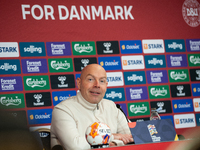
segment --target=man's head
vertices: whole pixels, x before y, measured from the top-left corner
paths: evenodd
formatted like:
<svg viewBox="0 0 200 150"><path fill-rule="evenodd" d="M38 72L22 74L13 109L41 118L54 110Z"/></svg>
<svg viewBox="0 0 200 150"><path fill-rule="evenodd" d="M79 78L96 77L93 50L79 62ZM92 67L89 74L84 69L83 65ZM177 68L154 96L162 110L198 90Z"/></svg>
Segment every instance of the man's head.
<svg viewBox="0 0 200 150"><path fill-rule="evenodd" d="M107 79L106 72L104 69L104 68L97 64L91 64L87 66L82 70L80 78L77 79L77 84L80 91L84 99L91 103L95 104L99 103L104 96L107 89Z"/></svg>

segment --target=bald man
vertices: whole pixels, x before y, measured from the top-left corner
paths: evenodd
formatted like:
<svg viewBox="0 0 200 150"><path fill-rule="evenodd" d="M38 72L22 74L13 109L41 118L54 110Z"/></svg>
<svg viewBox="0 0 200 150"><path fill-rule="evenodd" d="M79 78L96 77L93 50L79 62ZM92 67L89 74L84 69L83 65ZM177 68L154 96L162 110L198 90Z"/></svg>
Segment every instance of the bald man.
<svg viewBox="0 0 200 150"><path fill-rule="evenodd" d="M64 149L69 150L90 149L90 146L86 140L85 136L85 132L88 126L95 122L101 122L107 124L111 129L112 134L109 145L111 146L122 145L126 144L133 141L126 119L123 113L116 107L115 103L109 100L103 99L104 96L107 89L107 79L106 72L103 67L97 64L90 64L82 70L80 78L77 79L77 84L79 91L76 96L71 97L55 106L52 114L51 133L51 146L62 145Z"/></svg>

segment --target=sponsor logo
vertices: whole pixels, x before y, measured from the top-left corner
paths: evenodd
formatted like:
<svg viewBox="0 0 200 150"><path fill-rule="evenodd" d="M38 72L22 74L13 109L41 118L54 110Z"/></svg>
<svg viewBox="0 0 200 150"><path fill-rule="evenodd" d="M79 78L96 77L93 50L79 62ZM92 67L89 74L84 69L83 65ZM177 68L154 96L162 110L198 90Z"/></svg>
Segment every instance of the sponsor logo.
<svg viewBox="0 0 200 150"><path fill-rule="evenodd" d="M20 53L22 57L26 57L27 55L27 57L36 56L46 56L45 50L45 46L44 42L19 42L20 49Z"/></svg>
<svg viewBox="0 0 200 150"><path fill-rule="evenodd" d="M188 58L189 66L200 66L200 54L188 54Z"/></svg>
<svg viewBox="0 0 200 150"><path fill-rule="evenodd" d="M130 87L126 88L127 101L128 100L139 100L148 99L147 89L146 86L142 86L144 87Z"/></svg>
<svg viewBox="0 0 200 150"><path fill-rule="evenodd" d="M200 81L200 69L190 69L190 75L191 81Z"/></svg>
<svg viewBox="0 0 200 150"><path fill-rule="evenodd" d="M200 50L200 39L187 39L186 42L187 47L187 51L192 52L199 52Z"/></svg>
<svg viewBox="0 0 200 150"><path fill-rule="evenodd" d="M19 108L23 108L25 107L24 100L24 95L22 94L3 94L5 95L0 95L0 109L8 109Z"/></svg>
<svg viewBox="0 0 200 150"><path fill-rule="evenodd" d="M185 54L180 54L182 55L167 55L167 61L168 67L187 67L187 59Z"/></svg>
<svg viewBox="0 0 200 150"><path fill-rule="evenodd" d="M55 106L62 101L66 100L67 99L72 96L76 96L76 91L54 91L56 92L52 92L53 105Z"/></svg>
<svg viewBox="0 0 200 150"><path fill-rule="evenodd" d="M155 99L166 98L170 98L169 87L168 85L164 85L160 86L150 86L148 87L149 95L150 99Z"/></svg>
<svg viewBox="0 0 200 150"><path fill-rule="evenodd" d="M195 114L196 118L196 122L197 126L200 126L200 114Z"/></svg>
<svg viewBox="0 0 200 150"><path fill-rule="evenodd" d="M35 124L40 124L51 123L52 113L52 109L38 109L36 110L27 110L28 121L30 125Z"/></svg>
<svg viewBox="0 0 200 150"><path fill-rule="evenodd" d="M118 57L99 57L98 59L99 65L100 65L106 70L121 70L121 61L120 57L116 56Z"/></svg>
<svg viewBox="0 0 200 150"><path fill-rule="evenodd" d="M107 99L111 100L115 102L121 101L125 101L125 99L124 88L108 88L105 94L104 98Z"/></svg>
<svg viewBox="0 0 200 150"><path fill-rule="evenodd" d="M193 104L192 99L183 99L179 100L172 100L173 110L174 113L189 112L193 112L194 111L193 108Z"/></svg>
<svg viewBox="0 0 200 150"><path fill-rule="evenodd" d="M0 77L0 92L4 92L17 91L23 91L22 80L22 78L20 77Z"/></svg>
<svg viewBox="0 0 200 150"><path fill-rule="evenodd" d="M19 57L19 52L18 43L16 42L0 42L0 57Z"/></svg>
<svg viewBox="0 0 200 150"><path fill-rule="evenodd" d="M89 58L74 58L74 61L75 71L82 71L83 68L90 64L91 64L95 63L96 65L97 61L96 57L91 57Z"/></svg>
<svg viewBox="0 0 200 150"><path fill-rule="evenodd" d="M130 40L128 41L120 41L120 46L122 55L123 54L131 54L138 53L142 53L142 48L141 41L139 40Z"/></svg>
<svg viewBox="0 0 200 150"><path fill-rule="evenodd" d="M147 127L149 131L151 138L153 142L160 142L161 141L161 137L157 135L158 133L156 129L155 125L149 124Z"/></svg>
<svg viewBox="0 0 200 150"><path fill-rule="evenodd" d="M73 55L96 55L95 42L72 42L72 45Z"/></svg>
<svg viewBox="0 0 200 150"><path fill-rule="evenodd" d="M23 77L24 81L24 84L25 90L43 90L51 88L49 86L49 79L47 75L43 75L45 76L25 76Z"/></svg>
<svg viewBox="0 0 200 150"><path fill-rule="evenodd" d="M149 56L144 56L145 58L145 64L146 68L165 68L166 66L165 56L163 55L151 55Z"/></svg>
<svg viewBox="0 0 200 150"><path fill-rule="evenodd" d="M185 44L184 40L164 40L165 44L165 48L166 52L185 52Z"/></svg>
<svg viewBox="0 0 200 150"><path fill-rule="evenodd" d="M118 41L98 41L96 42L97 48L98 55L99 54L119 54L119 46Z"/></svg>
<svg viewBox="0 0 200 150"><path fill-rule="evenodd" d="M20 64L19 60L0 60L0 74L20 74L21 72L20 68Z"/></svg>
<svg viewBox="0 0 200 150"><path fill-rule="evenodd" d="M123 56L121 57L122 61L122 66L123 70L127 70L140 69L144 69L144 60L143 55L133 55L131 56Z"/></svg>
<svg viewBox="0 0 200 150"><path fill-rule="evenodd" d="M187 69L180 69L182 70L178 69L180 70L168 70L169 80L171 82L188 82L189 80L189 74Z"/></svg>
<svg viewBox="0 0 200 150"><path fill-rule="evenodd" d="M174 119L175 127L176 129L183 128L196 127L196 123L194 114L182 114L180 115L174 115Z"/></svg>
<svg viewBox="0 0 200 150"><path fill-rule="evenodd" d="M51 84L52 89L56 89L69 88L75 88L75 84L74 75L70 74L68 75L52 75L50 76Z"/></svg>
<svg viewBox="0 0 200 150"><path fill-rule="evenodd" d="M38 107L51 106L51 97L50 92L43 92L39 93L26 93L25 95L26 99L26 103L27 107Z"/></svg>
<svg viewBox="0 0 200 150"><path fill-rule="evenodd" d="M142 102L138 103L128 103L128 108L129 116L136 116L149 115L150 114L149 107L149 103L147 102Z"/></svg>
<svg viewBox="0 0 200 150"><path fill-rule="evenodd" d="M22 59L21 61L22 63L22 67L23 73L46 73L48 72L47 67L47 63L46 59Z"/></svg>
<svg viewBox="0 0 200 150"><path fill-rule="evenodd" d="M140 84L146 84L146 80L145 73L144 71L135 71L133 72L124 72L125 85L129 85Z"/></svg>
<svg viewBox="0 0 200 150"><path fill-rule="evenodd" d="M198 83L194 83L196 84L191 84L192 88L192 92L193 96L200 96L200 84Z"/></svg>
<svg viewBox="0 0 200 150"><path fill-rule="evenodd" d="M200 98L195 98L193 99L194 111L196 112L200 112Z"/></svg>
<svg viewBox="0 0 200 150"><path fill-rule="evenodd" d="M165 70L161 70L157 71L146 71L147 75L148 84L149 83L168 83L167 71Z"/></svg>
<svg viewBox="0 0 200 150"><path fill-rule="evenodd" d="M197 27L200 23L200 19L199 21L200 14L199 9L200 11L200 6L197 0L185 0L182 6L182 12L183 18L187 24L191 27Z"/></svg>
<svg viewBox="0 0 200 150"><path fill-rule="evenodd" d="M163 40L159 39L160 40L142 40L143 50L144 53L164 53L165 52L164 48L164 44Z"/></svg>
<svg viewBox="0 0 200 150"><path fill-rule="evenodd" d="M184 97L191 96L191 91L190 84L180 84L176 85L170 85L171 93L172 97Z"/></svg>
<svg viewBox="0 0 200 150"><path fill-rule="evenodd" d="M108 72L107 74L107 78L108 86L107 84L108 87L113 86L123 86L124 85L123 76L122 72Z"/></svg>
<svg viewBox="0 0 200 150"><path fill-rule="evenodd" d="M71 54L71 49L70 42L46 42L46 44L47 52L48 56L70 56Z"/></svg>
<svg viewBox="0 0 200 150"><path fill-rule="evenodd" d="M72 59L70 58L61 58L57 59L48 59L49 69L50 72L73 72L73 66Z"/></svg>
<svg viewBox="0 0 200 150"><path fill-rule="evenodd" d="M159 107L160 111L158 111L159 114L168 113L172 113L171 105L171 101L170 100L166 100L164 101L154 101L150 102L150 104L151 108L155 108L158 109Z"/></svg>

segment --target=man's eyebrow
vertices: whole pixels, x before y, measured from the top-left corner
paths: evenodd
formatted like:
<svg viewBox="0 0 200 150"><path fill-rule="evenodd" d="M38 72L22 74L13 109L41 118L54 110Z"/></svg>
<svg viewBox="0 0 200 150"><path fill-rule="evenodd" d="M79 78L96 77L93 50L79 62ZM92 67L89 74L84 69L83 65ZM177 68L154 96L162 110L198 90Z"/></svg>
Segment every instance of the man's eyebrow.
<svg viewBox="0 0 200 150"><path fill-rule="evenodd" d="M94 78L96 77L91 74L87 74L85 78L89 76L92 76ZM107 79L106 76L104 77L99 78L102 79L104 78Z"/></svg>

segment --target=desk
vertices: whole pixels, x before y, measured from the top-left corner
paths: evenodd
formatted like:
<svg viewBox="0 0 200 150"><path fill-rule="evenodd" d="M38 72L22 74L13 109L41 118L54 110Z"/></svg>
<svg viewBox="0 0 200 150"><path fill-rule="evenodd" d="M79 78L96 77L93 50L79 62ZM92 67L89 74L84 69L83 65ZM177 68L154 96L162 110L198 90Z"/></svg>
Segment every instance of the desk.
<svg viewBox="0 0 200 150"><path fill-rule="evenodd" d="M139 144L129 145L116 147L102 148L98 150L133 150L131 149L136 150L197 150L197 148L200 148L200 138L195 138L197 139L189 139L177 141L165 142L155 143Z"/></svg>

